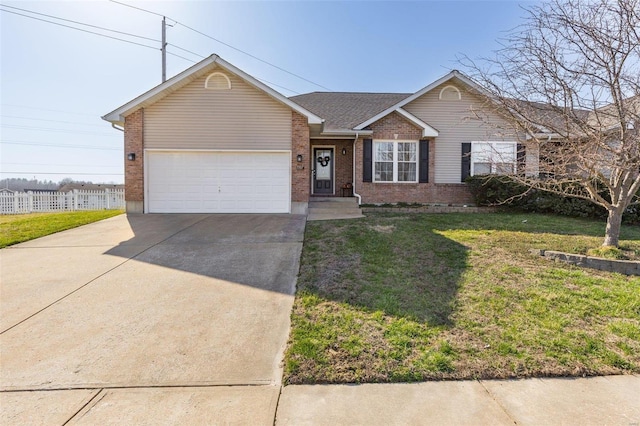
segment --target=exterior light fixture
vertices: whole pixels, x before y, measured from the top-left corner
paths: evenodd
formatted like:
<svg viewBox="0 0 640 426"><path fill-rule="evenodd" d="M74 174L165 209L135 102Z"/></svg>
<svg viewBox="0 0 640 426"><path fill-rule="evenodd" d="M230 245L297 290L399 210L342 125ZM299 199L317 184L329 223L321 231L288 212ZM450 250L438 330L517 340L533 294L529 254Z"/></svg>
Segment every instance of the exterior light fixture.
<svg viewBox="0 0 640 426"><path fill-rule="evenodd" d="M128 153L127 155L127 159L130 161L134 161L136 156L135 153Z"/></svg>
<svg viewBox="0 0 640 426"><path fill-rule="evenodd" d="M346 148L342 148L342 155L346 155L347 151L347 150Z"/></svg>
<svg viewBox="0 0 640 426"><path fill-rule="evenodd" d="M298 154L297 157L297 162L302 162L303 160L303 156L300 154Z"/></svg>

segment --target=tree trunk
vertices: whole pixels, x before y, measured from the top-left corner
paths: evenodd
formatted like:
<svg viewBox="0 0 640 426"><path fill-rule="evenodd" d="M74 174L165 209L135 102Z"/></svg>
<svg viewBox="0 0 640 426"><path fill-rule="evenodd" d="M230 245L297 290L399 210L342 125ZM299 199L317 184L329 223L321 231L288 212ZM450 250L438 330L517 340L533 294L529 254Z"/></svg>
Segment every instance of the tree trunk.
<svg viewBox="0 0 640 426"><path fill-rule="evenodd" d="M609 209L608 212L608 216L603 246L609 246L618 247L619 241L619 234L620 234L622 218L623 214L623 210L617 209Z"/></svg>

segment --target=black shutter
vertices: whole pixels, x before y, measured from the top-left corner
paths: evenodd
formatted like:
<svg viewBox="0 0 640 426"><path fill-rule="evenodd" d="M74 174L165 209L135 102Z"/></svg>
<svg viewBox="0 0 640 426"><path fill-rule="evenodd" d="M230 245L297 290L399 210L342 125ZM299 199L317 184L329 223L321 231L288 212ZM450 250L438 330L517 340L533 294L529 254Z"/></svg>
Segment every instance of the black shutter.
<svg viewBox="0 0 640 426"><path fill-rule="evenodd" d="M465 182L466 178L470 176L471 164L471 143L462 143L462 148L461 171L461 182Z"/></svg>
<svg viewBox="0 0 640 426"><path fill-rule="evenodd" d="M517 173L521 175L524 175L526 170L526 149L525 145L521 144L517 144Z"/></svg>
<svg viewBox="0 0 640 426"><path fill-rule="evenodd" d="M364 146L363 153L363 182L372 182L372 139L363 139Z"/></svg>
<svg viewBox="0 0 640 426"><path fill-rule="evenodd" d="M419 143L419 183L429 183L429 140L421 140Z"/></svg>

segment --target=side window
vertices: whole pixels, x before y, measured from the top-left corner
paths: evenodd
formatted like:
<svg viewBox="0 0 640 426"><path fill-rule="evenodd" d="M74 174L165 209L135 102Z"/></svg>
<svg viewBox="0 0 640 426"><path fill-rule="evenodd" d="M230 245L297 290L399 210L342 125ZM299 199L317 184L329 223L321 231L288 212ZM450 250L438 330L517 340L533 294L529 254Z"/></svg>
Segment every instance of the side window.
<svg viewBox="0 0 640 426"><path fill-rule="evenodd" d="M517 159L517 142L483 142L471 142L470 175L493 174L503 175L516 173Z"/></svg>

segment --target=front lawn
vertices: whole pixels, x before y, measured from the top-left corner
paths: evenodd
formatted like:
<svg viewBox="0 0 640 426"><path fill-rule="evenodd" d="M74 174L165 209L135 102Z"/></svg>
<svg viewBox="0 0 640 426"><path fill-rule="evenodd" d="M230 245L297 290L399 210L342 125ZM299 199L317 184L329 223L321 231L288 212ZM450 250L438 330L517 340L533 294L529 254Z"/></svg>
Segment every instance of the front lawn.
<svg viewBox="0 0 640 426"><path fill-rule="evenodd" d="M39 213L16 215L4 215L0 216L0 248L37 238L111 217L122 214L123 210L102 210L98 211L83 211L52 213Z"/></svg>
<svg viewBox="0 0 640 426"><path fill-rule="evenodd" d="M640 277L631 277L559 264L531 255L528 249L537 248L582 253L601 244L605 224L596 221L530 214L376 214L360 220L313 222L307 224L296 298L292 315L292 330L285 360L285 382L289 384L417 381L433 379L458 379L548 376L575 376L640 372ZM640 227L624 227L620 242L629 251L640 253Z"/></svg>

